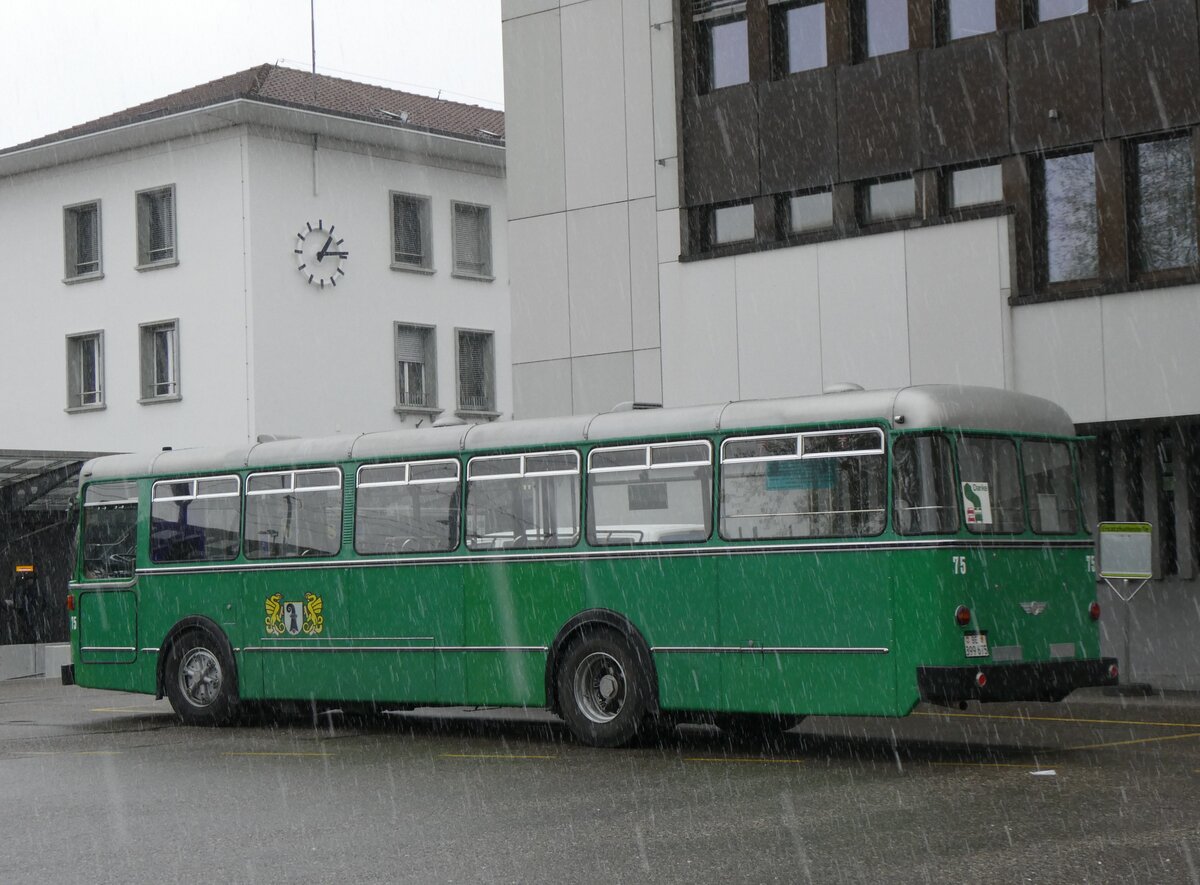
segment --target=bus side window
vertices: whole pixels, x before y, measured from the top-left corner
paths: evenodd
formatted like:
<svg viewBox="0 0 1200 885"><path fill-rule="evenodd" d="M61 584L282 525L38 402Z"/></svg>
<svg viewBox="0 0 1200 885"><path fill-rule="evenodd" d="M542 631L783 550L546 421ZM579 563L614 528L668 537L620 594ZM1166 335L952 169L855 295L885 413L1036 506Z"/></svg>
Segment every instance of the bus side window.
<svg viewBox="0 0 1200 885"><path fill-rule="evenodd" d="M151 561L159 563L231 560L237 556L240 534L240 477L233 476L180 479L156 482L152 490L151 527Z"/></svg>
<svg viewBox="0 0 1200 885"><path fill-rule="evenodd" d="M578 451L553 452L477 457L470 460L467 467L467 547L473 550L562 547L574 546L579 540L580 461Z"/></svg>
<svg viewBox="0 0 1200 885"><path fill-rule="evenodd" d="M706 541L711 533L712 448L706 440L634 446L618 446L593 449L588 456L588 543L594 546L626 546L650 543L694 543Z"/></svg>
<svg viewBox="0 0 1200 885"><path fill-rule="evenodd" d="M355 551L361 554L389 554L450 551L458 546L459 484L459 461L447 459L435 461L361 466L358 472L355 523Z"/></svg>
<svg viewBox="0 0 1200 885"><path fill-rule="evenodd" d="M954 489L953 464L948 440L941 434L899 435L893 443L893 521L895 530L901 534L912 535L956 532L958 525L958 513Z"/></svg>
<svg viewBox="0 0 1200 885"><path fill-rule="evenodd" d="M136 561L137 483L130 481L91 484L87 489L84 497L83 528L83 577L95 579L128 578L133 576Z"/></svg>

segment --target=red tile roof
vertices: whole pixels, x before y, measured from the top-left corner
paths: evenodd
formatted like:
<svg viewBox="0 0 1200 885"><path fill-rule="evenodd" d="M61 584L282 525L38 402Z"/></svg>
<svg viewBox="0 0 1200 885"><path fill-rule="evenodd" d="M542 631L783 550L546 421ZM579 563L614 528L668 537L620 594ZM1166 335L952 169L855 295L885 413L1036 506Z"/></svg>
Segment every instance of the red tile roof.
<svg viewBox="0 0 1200 885"><path fill-rule="evenodd" d="M423 130L494 143L504 144L504 112L348 80L270 64L264 64L157 99L0 151L1 153L48 144L237 99L248 99L292 107L314 110L406 128Z"/></svg>

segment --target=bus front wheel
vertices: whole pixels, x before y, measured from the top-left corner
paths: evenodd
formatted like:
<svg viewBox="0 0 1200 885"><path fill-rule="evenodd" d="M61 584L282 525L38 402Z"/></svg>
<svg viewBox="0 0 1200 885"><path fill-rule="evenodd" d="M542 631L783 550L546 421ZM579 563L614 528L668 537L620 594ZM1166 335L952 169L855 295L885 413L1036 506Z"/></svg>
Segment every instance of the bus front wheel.
<svg viewBox="0 0 1200 885"><path fill-rule="evenodd" d="M631 643L613 631L605 630L583 635L568 648L557 674L557 691L562 714L572 732L583 742L597 747L616 747L629 743L642 729L647 717L650 689L647 683L646 670L639 662L639 657Z"/></svg>
<svg viewBox="0 0 1200 885"><path fill-rule="evenodd" d="M178 716L188 725L222 725L232 719L236 703L236 685L233 665L228 653L222 644L203 632L196 631L185 634L172 645L165 670L165 693Z"/></svg>

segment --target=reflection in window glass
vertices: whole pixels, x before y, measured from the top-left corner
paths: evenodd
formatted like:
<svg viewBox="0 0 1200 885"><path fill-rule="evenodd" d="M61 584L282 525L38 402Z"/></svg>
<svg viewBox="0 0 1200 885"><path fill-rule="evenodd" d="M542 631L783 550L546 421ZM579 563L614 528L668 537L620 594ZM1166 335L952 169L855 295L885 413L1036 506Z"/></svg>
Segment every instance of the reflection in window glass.
<svg viewBox="0 0 1200 885"><path fill-rule="evenodd" d="M832 193L827 191L795 196L789 199L789 214L790 228L792 232L801 232L830 228L833 223L833 214Z"/></svg>
<svg viewBox="0 0 1200 885"><path fill-rule="evenodd" d="M1097 217L1094 154L1089 151L1080 153L1044 159L1043 203L1047 279L1050 283L1093 278L1098 272Z"/></svg>
<svg viewBox="0 0 1200 885"><path fill-rule="evenodd" d="M467 514L466 521L467 546L474 550L559 547L575 546L579 539L579 454L571 451L552 454L472 459L468 466Z"/></svg>
<svg viewBox="0 0 1200 885"><path fill-rule="evenodd" d="M1138 268L1143 271L1154 271L1188 266L1197 263L1197 244L1194 167L1190 137L1139 142L1134 153L1135 183L1133 233Z"/></svg>
<svg viewBox="0 0 1200 885"><path fill-rule="evenodd" d="M958 513L954 488L953 463L948 439L939 434L897 437L893 445L893 518L895 530L899 533L909 535L955 532L958 526Z"/></svg>
<svg viewBox="0 0 1200 885"><path fill-rule="evenodd" d="M707 33L708 77L708 89L715 89L749 82L749 67L746 19L737 19L703 24Z"/></svg>
<svg viewBox="0 0 1200 885"><path fill-rule="evenodd" d="M1055 19L1067 17L1087 12L1088 6L1088 0L1038 0L1037 8L1039 21L1043 22Z"/></svg>
<svg viewBox="0 0 1200 885"><path fill-rule="evenodd" d="M955 208L1003 202L1001 168L999 164L955 170L950 175L950 207Z"/></svg>
<svg viewBox="0 0 1200 885"><path fill-rule="evenodd" d="M284 558L334 555L340 550L342 531L342 491L340 470L333 468L250 475L247 480L245 504L245 555L250 558Z"/></svg>
<svg viewBox="0 0 1200 885"><path fill-rule="evenodd" d="M135 482L112 482L89 485L85 494L83 508L83 577L100 579L132 577L134 573L136 543L138 490Z"/></svg>
<svg viewBox="0 0 1200 885"><path fill-rule="evenodd" d="M1010 533L1023 531L1024 523L1020 477L1017 461L1016 445L1012 440L988 437L960 437L957 444L959 463L960 497L967 526L973 533Z"/></svg>
<svg viewBox="0 0 1200 885"><path fill-rule="evenodd" d="M459 500L458 461L438 461L411 464L365 466L359 469L355 522L355 550L361 554L447 551L457 548Z"/></svg>
<svg viewBox="0 0 1200 885"><path fill-rule="evenodd" d="M723 449L720 506L720 537L731 540L768 538L859 537L880 534L885 526L886 460L879 431L848 434L847 439L868 438L871 449L805 457L795 454L795 435L753 440L729 440ZM801 441L799 452L811 448L807 436Z"/></svg>
<svg viewBox="0 0 1200 885"><path fill-rule="evenodd" d="M996 31L995 3L991 0L948 0L947 11L947 36L951 41Z"/></svg>
<svg viewBox="0 0 1200 885"><path fill-rule="evenodd" d="M711 533L711 488L712 478L711 451L707 443L687 443L592 450L589 457L588 490L588 542L595 546L705 541Z"/></svg>
<svg viewBox="0 0 1200 885"><path fill-rule="evenodd" d="M752 204L747 203L739 205L723 207L715 209L712 216L713 234L713 243L720 244L750 240L754 239L754 212Z"/></svg>
<svg viewBox="0 0 1200 885"><path fill-rule="evenodd" d="M236 476L161 481L153 484L152 499L150 550L152 562L171 562L217 561L234 559L238 552L241 509L240 504L240 479Z"/></svg>
<svg viewBox="0 0 1200 885"><path fill-rule="evenodd" d="M1028 441L1022 444L1022 458L1030 521L1033 531L1044 534L1074 533L1078 526L1074 476L1070 448L1066 443Z"/></svg>
<svg viewBox="0 0 1200 885"><path fill-rule="evenodd" d="M871 57L907 50L909 45L908 34L908 0L864 0L866 16L866 54Z"/></svg>
<svg viewBox="0 0 1200 885"><path fill-rule="evenodd" d="M868 187L866 195L866 221L877 222L912 216L916 213L914 181L911 177L873 184Z"/></svg>
<svg viewBox="0 0 1200 885"><path fill-rule="evenodd" d="M818 2L788 8L784 17L787 41L787 73L793 73L825 67L827 63L827 48L825 24L825 2Z"/></svg>

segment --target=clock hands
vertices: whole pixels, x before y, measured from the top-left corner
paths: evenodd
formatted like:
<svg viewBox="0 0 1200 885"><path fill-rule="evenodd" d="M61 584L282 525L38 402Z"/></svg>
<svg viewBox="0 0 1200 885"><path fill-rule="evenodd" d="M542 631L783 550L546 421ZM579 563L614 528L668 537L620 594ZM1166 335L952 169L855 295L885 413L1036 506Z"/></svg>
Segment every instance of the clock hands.
<svg viewBox="0 0 1200 885"><path fill-rule="evenodd" d="M316 255L318 262L322 261L325 255L329 254L327 251L332 242L332 234L330 234L324 244Z"/></svg>

